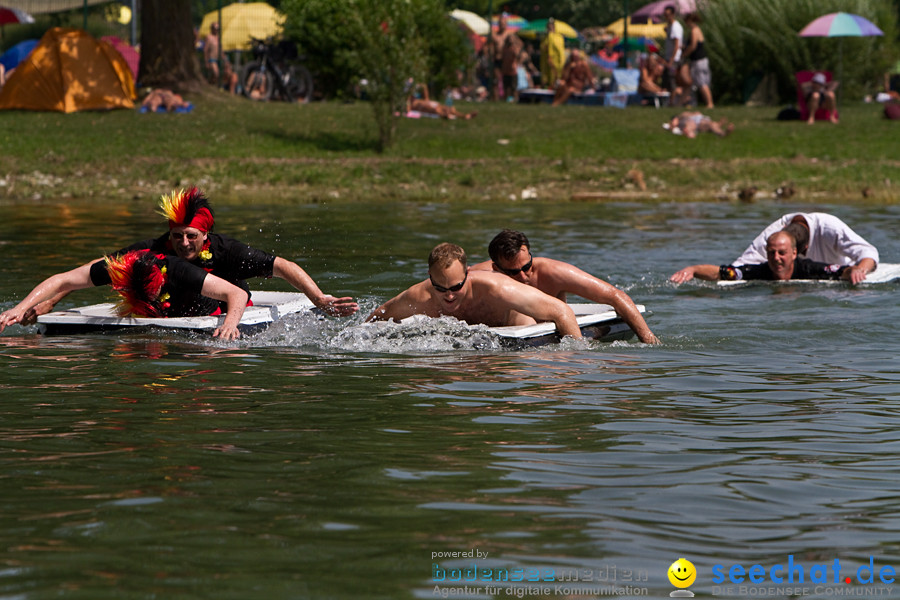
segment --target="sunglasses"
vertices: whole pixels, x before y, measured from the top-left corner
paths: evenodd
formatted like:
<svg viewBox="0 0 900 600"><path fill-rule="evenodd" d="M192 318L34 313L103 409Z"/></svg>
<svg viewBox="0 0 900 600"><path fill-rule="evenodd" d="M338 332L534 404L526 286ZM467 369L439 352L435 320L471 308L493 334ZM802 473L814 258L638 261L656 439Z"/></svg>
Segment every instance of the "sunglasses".
<svg viewBox="0 0 900 600"><path fill-rule="evenodd" d="M494 264L500 271L509 276L515 276L522 272L526 272L530 270L533 264L533 256L529 252L529 261L524 265L520 268L510 269L505 269L495 262Z"/></svg>
<svg viewBox="0 0 900 600"><path fill-rule="evenodd" d="M197 233L185 233L171 232L170 237L174 240L180 240L186 237L190 241L195 241L199 238L201 234Z"/></svg>
<svg viewBox="0 0 900 600"><path fill-rule="evenodd" d="M466 271L466 274L462 282L452 286L446 287L436 284L431 276L429 274L429 279L434 289L440 293L452 292L456 292L460 291L466 282L468 275L468 271Z"/></svg>

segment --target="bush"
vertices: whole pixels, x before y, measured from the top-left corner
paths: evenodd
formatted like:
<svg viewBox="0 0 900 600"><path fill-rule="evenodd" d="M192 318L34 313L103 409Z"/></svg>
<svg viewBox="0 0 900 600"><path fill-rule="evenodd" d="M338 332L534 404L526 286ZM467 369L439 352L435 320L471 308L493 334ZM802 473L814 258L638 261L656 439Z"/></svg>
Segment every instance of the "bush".
<svg viewBox="0 0 900 600"><path fill-rule="evenodd" d="M745 84L750 78L758 79L766 73L775 77L781 101L792 102L796 97L795 72L807 69L831 71L836 78L841 78L841 92L844 97L859 98L881 84L883 74L897 59L897 16L892 0L712 0L703 12L702 28L705 36L713 75L714 93L718 102L742 102L746 100ZM859 14L876 24L886 35L878 37L813 38L799 37L798 32L817 17L839 11Z"/></svg>

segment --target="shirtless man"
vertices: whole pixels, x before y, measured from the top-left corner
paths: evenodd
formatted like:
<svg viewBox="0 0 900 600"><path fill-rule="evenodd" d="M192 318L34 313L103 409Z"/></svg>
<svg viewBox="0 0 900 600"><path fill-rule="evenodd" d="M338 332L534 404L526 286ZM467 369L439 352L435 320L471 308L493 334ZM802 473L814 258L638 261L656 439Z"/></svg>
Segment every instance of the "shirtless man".
<svg viewBox="0 0 900 600"><path fill-rule="evenodd" d="M219 39L219 26L217 22L213 22L210 26L210 32L206 37L204 47L204 61L208 70L209 80L213 85L223 85L228 89L230 93L235 93L238 81L238 76L234 72L228 59L220 52ZM220 64L222 65L221 80L220 79Z"/></svg>
<svg viewBox="0 0 900 600"><path fill-rule="evenodd" d="M602 280L595 277L568 263L543 257L532 257L529 240L523 233L512 230L503 230L490 242L489 251L492 260L472 266L472 270L493 270L565 302L567 292L578 295L593 302L610 305L631 328L642 342L652 344L661 343L650 329L632 300L625 292Z"/></svg>
<svg viewBox="0 0 900 600"><path fill-rule="evenodd" d="M582 337L573 311L566 303L504 276L483 271L468 271L466 253L460 246L443 242L434 248L429 256L429 279L414 285L376 309L366 320L400 320L418 314L435 318L445 315L454 317L469 324L482 324L490 326L528 325L540 321L554 321L560 336Z"/></svg>
<svg viewBox="0 0 900 600"><path fill-rule="evenodd" d="M729 265L720 266L709 264L693 265L680 270L670 277L670 281L681 283L695 278L712 281L721 280L759 280L840 279L851 281L851 269L846 266L816 262L808 259L797 259L797 241L788 231L778 231L769 236L766 245L767 261L759 264Z"/></svg>

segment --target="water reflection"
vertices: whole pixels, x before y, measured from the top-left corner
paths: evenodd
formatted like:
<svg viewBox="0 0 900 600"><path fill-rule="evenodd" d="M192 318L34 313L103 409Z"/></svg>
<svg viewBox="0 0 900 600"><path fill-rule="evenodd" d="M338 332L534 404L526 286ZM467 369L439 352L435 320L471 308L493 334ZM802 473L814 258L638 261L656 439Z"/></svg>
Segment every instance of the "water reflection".
<svg viewBox="0 0 900 600"><path fill-rule="evenodd" d="M10 540L0 570L2 593L22 597L186 594L231 597L433 597L431 552L477 548L491 553L481 566L575 569L609 578L645 570L651 595L663 597L671 590L663 570L678 556L688 556L701 572L693 591L708 595L713 563L776 564L790 554L807 562L839 559L851 570L875 556L879 564L900 564L891 544L900 529L896 514L900 373L894 324L897 284L857 290L845 286L724 289L704 284L676 287L665 280L676 268L703 259L723 263L742 251L746 234L794 207L770 204L436 205L373 206L350 204L296 207L232 207L220 213L224 231L299 262L325 286L360 297L369 309L424 276L424 258L440 231L459 231L460 242L476 257L499 228L515 223L527 232L538 253L566 260L624 287L653 313L649 321L664 345L573 343L547 349L504 350L485 333L447 321L373 329L354 319L288 318L258 337L227 345L202 336L149 332L43 339L31 329L11 328L0 337L0 467L4 495L0 526ZM45 213L27 207L0 228L11 271L0 284L0 306L10 306L36 279L142 237L159 227L152 210L101 210L77 205ZM880 247L884 261L897 256L900 208L839 207L840 216ZM105 300L100 292L66 299L74 303ZM440 563L442 567L469 567L461 558ZM67 247L47 247L45 239L65 240ZM390 245L376 230L390 226ZM110 225L88 233L88 222Z"/></svg>

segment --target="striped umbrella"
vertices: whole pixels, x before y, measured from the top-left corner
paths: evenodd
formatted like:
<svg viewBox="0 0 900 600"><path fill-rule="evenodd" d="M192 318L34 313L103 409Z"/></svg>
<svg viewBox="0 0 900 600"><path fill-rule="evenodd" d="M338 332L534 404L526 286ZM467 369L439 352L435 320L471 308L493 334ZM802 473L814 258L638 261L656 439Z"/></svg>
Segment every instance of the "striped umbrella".
<svg viewBox="0 0 900 600"><path fill-rule="evenodd" d="M507 28L512 31L516 31L529 24L528 20L516 15L510 14L506 14ZM499 25L500 15L495 15L492 19L492 25L494 30L496 31Z"/></svg>
<svg viewBox="0 0 900 600"><path fill-rule="evenodd" d="M34 23L33 17L24 11L20 9L0 6L0 25L26 23Z"/></svg>
<svg viewBox="0 0 900 600"><path fill-rule="evenodd" d="M814 20L804 27L798 34L803 37L857 37L882 36L884 32L864 17L854 14L842 12L837 12L824 15ZM843 79L842 52L842 39L839 44L839 80Z"/></svg>
<svg viewBox="0 0 900 600"><path fill-rule="evenodd" d="M883 31L867 19L859 15L842 12L835 12L819 17L810 23L800 31L799 35L803 37L855 37L878 36L883 35Z"/></svg>

